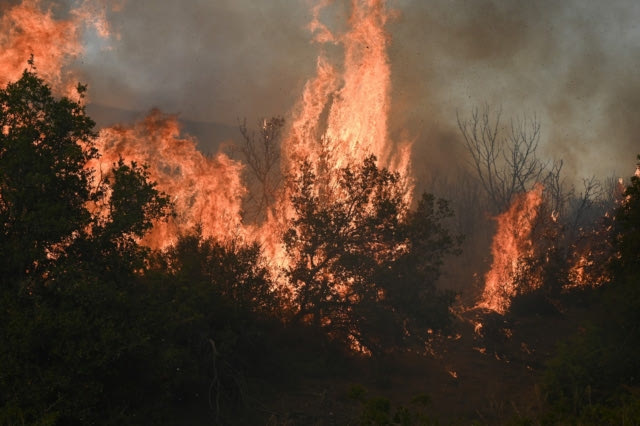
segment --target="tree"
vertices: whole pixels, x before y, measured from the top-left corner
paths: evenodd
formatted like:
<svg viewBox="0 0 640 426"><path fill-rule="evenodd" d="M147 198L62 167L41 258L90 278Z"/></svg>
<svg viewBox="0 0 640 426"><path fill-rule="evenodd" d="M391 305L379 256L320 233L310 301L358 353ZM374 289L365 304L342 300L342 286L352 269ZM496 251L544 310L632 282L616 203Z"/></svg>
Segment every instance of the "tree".
<svg viewBox="0 0 640 426"><path fill-rule="evenodd" d="M611 225L612 232L600 236L612 239L611 243L616 251L616 255L603 260L609 269L611 280L590 291L592 295L590 303L590 321L566 344L561 346L555 357L549 362L545 379L546 392L556 423L609 424L621 424L627 421L637 421L640 401L637 392L640 374L640 361L637 355L640 350L640 297L640 245L640 177L637 172L624 192L624 199L620 202Z"/></svg>
<svg viewBox="0 0 640 426"><path fill-rule="evenodd" d="M294 289L298 320L308 322L326 330L340 340L361 346L372 352L390 351L405 339L406 329L405 325L415 320L424 331L428 327L441 329L447 318L451 298L436 291L435 284L443 256L453 251L459 241L450 234L441 221L451 214L444 201L426 195L415 212L411 212L405 200L405 189L400 175L377 167L372 155L360 165L342 168L333 183L317 177L310 162L304 162L293 180L291 201L295 213L284 239L291 263L286 272ZM433 321L418 321L431 316Z"/></svg>
<svg viewBox="0 0 640 426"><path fill-rule="evenodd" d="M616 244L620 255L615 267L621 270L630 273L634 272L637 273L640 269L640 155L637 156L638 161L637 168L635 175L631 177L630 185L626 188L622 202L615 215L616 231Z"/></svg>
<svg viewBox="0 0 640 426"><path fill-rule="evenodd" d="M98 202L87 231L80 234L65 251L76 261L81 260L94 266L102 265L102 272L109 272L112 276L130 274L144 269L149 251L147 247L141 246L138 242L153 225L154 221L163 220L170 216L173 212L169 198L155 189L155 183L150 181L146 166L139 166L135 161L127 165L121 158L113 167L109 174L97 186Z"/></svg>
<svg viewBox="0 0 640 426"><path fill-rule="evenodd" d="M94 122L86 116L82 105L67 98L57 100L52 96L50 88L32 72L25 71L19 81L9 84L0 93L0 223L2 235L0 239L0 279L3 285L16 284L16 278L35 274L46 266L56 253L89 225L91 217L85 205L95 197L90 188L92 172L84 168L88 160L97 156L92 140L96 136L93 130ZM86 88L78 85L78 92L81 98Z"/></svg>
<svg viewBox="0 0 640 426"><path fill-rule="evenodd" d="M147 252L136 243L154 221L168 214L168 198L157 191L142 166L119 161L104 182L96 182L87 162L98 155L94 147L94 122L86 115L82 104L65 97L56 99L49 88L34 72L25 71L20 79L0 91L0 342L0 424L59 424L122 423L125 411L147 403L143 392L136 391L137 382L150 384L149 371L143 368L145 357L152 353L149 345L155 332L150 312L142 308L145 297L139 277L146 264ZM86 88L78 86L80 101ZM90 211L90 205L103 207Z"/></svg>
<svg viewBox="0 0 640 426"><path fill-rule="evenodd" d="M245 121L239 127L242 138L239 145L232 147L232 152L236 151L240 153L247 167L247 177L248 195L245 201L244 212L245 219L252 221L259 221L264 219L268 208L274 205L278 192L281 188L283 179L280 169L280 145L282 130L285 122L284 118L276 116L262 121L258 134L249 130Z"/></svg>

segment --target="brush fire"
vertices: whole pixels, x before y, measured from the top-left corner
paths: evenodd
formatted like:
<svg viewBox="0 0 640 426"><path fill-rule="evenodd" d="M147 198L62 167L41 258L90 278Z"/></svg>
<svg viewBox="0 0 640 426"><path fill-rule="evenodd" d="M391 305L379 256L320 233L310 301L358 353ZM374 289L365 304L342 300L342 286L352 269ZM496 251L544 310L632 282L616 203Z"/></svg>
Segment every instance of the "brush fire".
<svg viewBox="0 0 640 426"><path fill-rule="evenodd" d="M461 164L440 163L439 168L422 170L426 150L438 161L437 144L425 149L420 135L398 124L397 94L403 103L412 97L406 83L395 80L403 65L394 63L392 29L403 24L402 11L386 0L318 1L308 7L303 29L315 58L290 110L282 116L260 120L257 132L245 123L238 125L236 137L205 153L202 140L186 131L181 115L154 108L136 119L99 127L93 135L85 170L94 197L85 203L88 214L107 222L114 207L110 202L117 164L130 164L169 202L171 213L155 219L144 235L135 238L145 256L132 274L143 278L144 270L164 265L177 283L190 264L179 254L195 237L193 262L213 262L207 279L228 279L219 294L233 299L232 316L245 309L276 316L284 324L302 325L323 331L330 341L341 341L362 359L393 353L395 347L407 344L409 354L427 355L448 365L441 380L463 385L478 372L456 358L460 354L496 368L512 369L519 361L528 375L542 355L515 325L515 315L546 310L565 315L567 294L602 287L615 280L615 267L625 256L619 233L621 212L633 197L616 178L584 180L583 191L563 175L563 162L543 159L544 148L539 149L541 122L536 118L503 120L501 108L494 117L488 105L484 114L475 108L468 122L456 114L458 127L432 132L452 144ZM39 0L0 3L0 90L30 72L44 80L56 97L66 97L83 108L94 101L92 92L78 83L85 76L78 65L89 50L124 42L108 18L128 7L125 2L83 0L64 6ZM244 391L231 368L222 378L222 348L210 337L212 372L208 403L218 420L224 386L241 395ZM82 237L82 229L45 247L47 261L57 262ZM15 121L2 127L2 137L10 137L23 122ZM25 267L27 276L46 262L41 259ZM46 280L60 271L42 273L38 278ZM364 397L359 396L363 409L372 409ZM88 236L100 228L85 225ZM248 283L246 300L240 284ZM44 129L33 144L44 140ZM241 262L255 262L242 270ZM0 211L6 205L0 193ZM261 293L254 289L267 282ZM0 191L9 186L0 180Z"/></svg>

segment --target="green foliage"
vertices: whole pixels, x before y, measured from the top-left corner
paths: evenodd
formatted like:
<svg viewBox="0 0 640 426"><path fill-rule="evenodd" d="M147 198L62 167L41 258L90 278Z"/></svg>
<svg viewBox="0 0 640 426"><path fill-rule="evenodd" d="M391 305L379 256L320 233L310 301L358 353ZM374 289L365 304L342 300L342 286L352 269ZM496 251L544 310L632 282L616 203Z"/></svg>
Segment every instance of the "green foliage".
<svg viewBox="0 0 640 426"><path fill-rule="evenodd" d="M16 283L16 277L29 275L45 268L50 260L49 253L57 251L57 247L68 242L74 232L82 231L92 219L84 204L92 197L89 187L92 176L90 171L84 168L87 161L97 155L93 146L94 122L84 114L84 106L67 98L55 99L47 85L33 73L25 71L19 81L8 84L5 89L0 90L0 221L2 225L0 243L0 279L4 286Z"/></svg>
<svg viewBox="0 0 640 426"><path fill-rule="evenodd" d="M376 298L376 290L370 281L378 263L392 260L398 243L392 238L405 208L398 183L399 176L376 167L374 158L370 158L355 172L348 168L343 169L338 182L338 190L330 191L317 179L309 162L302 163L301 171L294 181L295 190L291 200L296 214L289 229L285 235L285 245L294 265L286 271L297 293L301 317L310 316L313 323L319 324L327 318L338 324L351 305L341 293L343 283L352 281L353 297Z"/></svg>
<svg viewBox="0 0 640 426"><path fill-rule="evenodd" d="M369 426L400 425L404 426L419 425L435 425L439 424L437 420L430 416L427 412L431 402L429 396L425 394L421 394L414 396L408 406L397 405L387 398L378 396L366 397L367 391L362 385L357 384L350 387L349 392L349 397L354 400L359 402L360 406L360 410L356 424Z"/></svg>
<svg viewBox="0 0 640 426"><path fill-rule="evenodd" d="M631 178L630 184L626 189L624 193L624 199L615 215L616 243L619 250L620 256L615 265L617 270L636 272L640 269L640 176L636 175ZM638 162L640 168L640 155L637 156Z"/></svg>
<svg viewBox="0 0 640 426"><path fill-rule="evenodd" d="M0 333L5 344L0 350L0 363L4 366L0 375L0 418L10 424L22 418L27 424L52 419L52 424L136 424L145 423L180 424L181 411L200 411L212 421L221 421L237 413L235 409L244 405L247 394L246 375L260 376L268 372L274 359L269 353L276 350L268 337L274 321L270 316L276 304L267 272L260 263L256 246L225 245L200 238L197 234L184 237L165 255L156 254L151 267L144 275L133 275L113 281L94 264L78 265L65 281L50 280L33 295L26 290L17 296L8 292L3 292Z"/></svg>
<svg viewBox="0 0 640 426"><path fill-rule="evenodd" d="M246 245L236 241L221 242L202 238L198 230L183 237L166 252L154 253L137 243L155 222L172 213L167 196L157 191L144 166L119 160L100 182L95 180L92 170L85 168L88 160L95 158L93 122L85 116L83 106L66 98L55 99L44 82L31 72L25 72L19 81L0 91L0 233L0 424L72 425L77 424L185 424L185 412L208 423L230 423L248 403L249 388L247 377L270 377L276 384L286 379L287 371L316 365L318 374L340 365L341 352L332 350L325 337L302 326L283 326L277 317L283 305L256 244Z"/></svg>
<svg viewBox="0 0 640 426"><path fill-rule="evenodd" d="M636 423L640 421L640 413L638 409L638 382L640 378L640 361L637 355L640 350L640 296L637 243L640 214L640 179L634 176L615 217L616 238L614 244L619 254L612 266L613 281L597 290L598 306L594 313L594 324L584 329L567 344L563 345L549 364L545 381L551 407L550 417L587 424L622 424L626 422Z"/></svg>
<svg viewBox="0 0 640 426"><path fill-rule="evenodd" d="M317 176L312 164L304 162L293 180L291 201L296 214L284 238L291 265L286 272L295 290L295 304L298 308L297 319L325 329L333 336L345 342L356 341L370 351L380 353L419 335L425 337L427 328L442 329L448 322L453 295L436 291L435 284L445 255L456 251L461 239L451 235L443 222L452 214L446 202L425 194L415 211L410 211L404 199L404 187L401 175L377 167L373 155L359 165L342 169L336 182L329 182L326 176Z"/></svg>
<svg viewBox="0 0 640 426"><path fill-rule="evenodd" d="M158 193L154 183L149 182L149 177L145 167L140 167L134 162L127 166L121 158L112 171L112 183L108 178L106 184L110 186L111 192L109 203L109 215L105 223L101 224L104 233L112 240L124 238L142 237L152 226L153 221L169 215L169 202L168 198Z"/></svg>
<svg viewBox="0 0 640 426"><path fill-rule="evenodd" d="M55 99L47 85L32 72L25 71L20 80L0 91L0 222L2 237L0 241L0 334L3 343L0 348L0 417L5 424L137 423L133 411L149 403L137 384L143 383L153 389L159 380L146 367L146 359L155 352L150 343L158 332L151 328L155 313L139 308L147 296L141 278L149 251L139 247L134 238L142 236L154 220L164 217L169 210L168 198L157 191L143 168L120 161L114 168L110 181L95 182L92 170L86 168L87 161L96 157L94 123L86 116L82 105L67 98ZM106 215L88 211L88 205L105 206ZM85 88L79 85L79 94L82 99Z"/></svg>

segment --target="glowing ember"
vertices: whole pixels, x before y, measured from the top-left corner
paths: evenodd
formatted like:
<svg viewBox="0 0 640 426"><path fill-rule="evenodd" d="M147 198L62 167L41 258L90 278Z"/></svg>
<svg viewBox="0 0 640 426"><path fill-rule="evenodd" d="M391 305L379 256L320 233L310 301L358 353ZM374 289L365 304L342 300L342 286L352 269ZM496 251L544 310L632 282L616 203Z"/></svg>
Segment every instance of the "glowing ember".
<svg viewBox="0 0 640 426"><path fill-rule="evenodd" d="M532 238L532 233L536 219L543 201L543 187L539 183L530 191L515 198L508 210L496 217L497 223L497 230L493 240L492 247L493 262L490 270L485 277L485 288L478 306L502 313L508 308L512 297L517 293L516 279L521 267L521 260L532 255L534 250ZM539 285L534 277L529 277L529 289L534 289Z"/></svg>
<svg viewBox="0 0 640 426"><path fill-rule="evenodd" d="M596 287L610 281L611 277L605 266L601 264L599 266L595 260L596 256L593 252L589 251L588 252L577 257L577 259L570 268L568 274L568 281L567 288L582 287L588 286L592 287ZM599 256L604 257L603 253L598 253Z"/></svg>

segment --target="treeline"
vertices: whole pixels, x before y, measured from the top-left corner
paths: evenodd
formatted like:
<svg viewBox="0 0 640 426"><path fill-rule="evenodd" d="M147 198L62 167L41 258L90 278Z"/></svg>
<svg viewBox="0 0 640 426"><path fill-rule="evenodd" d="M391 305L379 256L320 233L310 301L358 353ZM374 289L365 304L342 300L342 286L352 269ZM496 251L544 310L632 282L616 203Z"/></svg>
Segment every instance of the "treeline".
<svg viewBox="0 0 640 426"><path fill-rule="evenodd" d="M403 348L423 348L426 341L449 326L453 293L438 291L435 286L444 256L457 251L461 240L444 226L452 213L445 201L426 194L415 209L409 209L402 192L402 176L376 166L375 157L341 170L330 189L309 162L301 165L299 173L288 177L294 216L283 237L290 265L275 274L256 243L204 239L197 228L163 251L152 251L138 243L155 221L166 220L174 213L169 194L160 193L142 165L121 160L100 176L85 165L100 155L94 147L94 123L85 113L82 101L86 88L78 85L79 101L54 97L46 83L32 71L25 71L20 79L0 91L0 340L0 424L183 424L186 411L193 421L228 423L252 410L262 382L273 386L291 379L300 371L322 373L345 363L353 355L385 356Z"/></svg>

